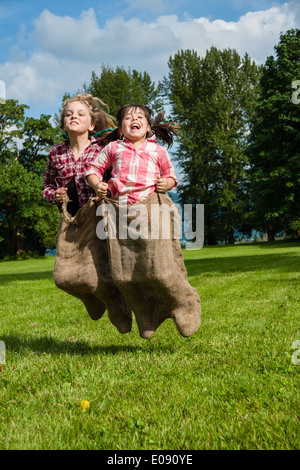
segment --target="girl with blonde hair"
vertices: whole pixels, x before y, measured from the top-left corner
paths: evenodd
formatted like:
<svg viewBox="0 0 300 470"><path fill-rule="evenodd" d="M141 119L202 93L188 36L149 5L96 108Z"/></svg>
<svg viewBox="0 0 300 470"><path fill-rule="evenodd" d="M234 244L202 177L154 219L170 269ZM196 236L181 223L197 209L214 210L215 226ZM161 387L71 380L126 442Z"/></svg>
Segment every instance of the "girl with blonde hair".
<svg viewBox="0 0 300 470"><path fill-rule="evenodd" d="M74 216L77 212L91 197L95 197L95 191L85 182L84 175L85 166L89 164L95 159L102 149L103 145L99 145L99 138L104 136L113 131L116 127L111 116L102 109L106 104L100 99L89 94L78 93L63 102L60 118L60 127L64 130L65 142L57 144L52 147L48 156L44 173L43 184L43 197L47 202L58 205L59 209L67 196L70 201L67 207L68 212Z"/></svg>

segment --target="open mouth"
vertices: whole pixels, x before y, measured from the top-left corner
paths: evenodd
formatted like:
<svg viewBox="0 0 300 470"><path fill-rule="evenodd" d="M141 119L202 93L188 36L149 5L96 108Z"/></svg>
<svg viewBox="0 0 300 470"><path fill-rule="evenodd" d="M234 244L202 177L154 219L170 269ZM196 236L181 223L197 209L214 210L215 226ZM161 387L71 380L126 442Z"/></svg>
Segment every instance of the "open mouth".
<svg viewBox="0 0 300 470"><path fill-rule="evenodd" d="M136 130L134 129L139 130L140 128L140 126L139 125L135 123L135 125L134 123L131 127L132 130Z"/></svg>

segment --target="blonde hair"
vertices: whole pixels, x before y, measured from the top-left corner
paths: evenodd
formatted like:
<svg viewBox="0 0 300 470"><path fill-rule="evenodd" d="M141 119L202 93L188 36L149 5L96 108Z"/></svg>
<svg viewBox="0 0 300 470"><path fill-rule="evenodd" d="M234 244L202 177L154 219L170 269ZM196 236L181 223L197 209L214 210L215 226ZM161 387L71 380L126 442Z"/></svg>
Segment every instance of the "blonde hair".
<svg viewBox="0 0 300 470"><path fill-rule="evenodd" d="M64 101L60 115L60 127L64 130L64 122L66 111L68 104L74 101L78 101L85 105L88 109L91 117L92 122L95 126L92 133L96 133L103 130L108 129L115 129L116 127L114 122L114 118L104 111L100 106L106 107L108 110L108 106L100 99L91 95L91 94L78 93L73 96L69 98ZM103 133L104 135L107 133Z"/></svg>

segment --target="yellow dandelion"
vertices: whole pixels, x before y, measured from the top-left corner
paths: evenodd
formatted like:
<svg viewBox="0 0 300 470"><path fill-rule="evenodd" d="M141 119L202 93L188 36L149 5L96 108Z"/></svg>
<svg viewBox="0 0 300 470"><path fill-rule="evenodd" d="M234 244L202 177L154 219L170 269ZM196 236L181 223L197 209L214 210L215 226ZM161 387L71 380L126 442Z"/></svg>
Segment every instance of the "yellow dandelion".
<svg viewBox="0 0 300 470"><path fill-rule="evenodd" d="M80 405L83 410L87 410L90 406L90 402L86 400L82 400L80 403Z"/></svg>

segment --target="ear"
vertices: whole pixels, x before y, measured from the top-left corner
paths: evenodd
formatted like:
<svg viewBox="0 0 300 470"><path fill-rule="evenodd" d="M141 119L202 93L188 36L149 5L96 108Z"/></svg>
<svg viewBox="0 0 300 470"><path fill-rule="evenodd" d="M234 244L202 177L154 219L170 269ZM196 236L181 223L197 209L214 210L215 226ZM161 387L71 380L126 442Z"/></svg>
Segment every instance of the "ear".
<svg viewBox="0 0 300 470"><path fill-rule="evenodd" d="M89 128L89 130L91 133L94 129L95 128L95 124L91 124Z"/></svg>

